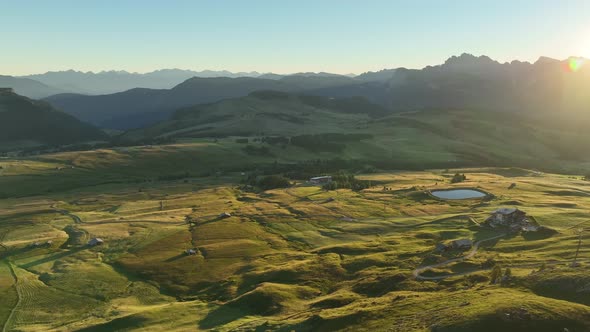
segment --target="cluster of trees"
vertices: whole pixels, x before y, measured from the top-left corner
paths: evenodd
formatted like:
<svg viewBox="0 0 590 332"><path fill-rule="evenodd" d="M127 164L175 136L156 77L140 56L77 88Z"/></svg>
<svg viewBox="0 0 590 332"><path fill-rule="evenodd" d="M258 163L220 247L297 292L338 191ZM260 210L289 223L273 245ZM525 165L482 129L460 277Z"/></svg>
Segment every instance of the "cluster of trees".
<svg viewBox="0 0 590 332"><path fill-rule="evenodd" d="M464 181L467 180L467 177L463 174L456 173L451 180L451 183L459 183Z"/></svg>
<svg viewBox="0 0 590 332"><path fill-rule="evenodd" d="M290 139L288 137L278 136L265 136L265 137L260 138L261 142L273 145L287 145L290 143Z"/></svg>
<svg viewBox="0 0 590 332"><path fill-rule="evenodd" d="M349 174L340 173L332 176L332 181L324 185L323 189L327 190L346 189L350 189L354 191L359 191L370 187L370 181L360 180L356 179L354 175Z"/></svg>
<svg viewBox="0 0 590 332"><path fill-rule="evenodd" d="M159 175L157 178L158 181L169 181L180 180L188 178L193 177L190 173L185 171L184 173L171 174L167 174Z"/></svg>
<svg viewBox="0 0 590 332"><path fill-rule="evenodd" d="M285 147L290 144L315 152L341 152L346 147L346 143L359 141L364 139L368 139L372 137L372 135L364 134L350 134L328 133L326 134L304 135L293 136L291 138L283 136L265 136L261 138L256 138L252 141L264 143L271 145L278 145ZM238 143L248 143L248 138L240 138L235 140Z"/></svg>
<svg viewBox="0 0 590 332"><path fill-rule="evenodd" d="M120 147L127 147L147 145L157 145L170 144L176 142L176 139L168 137L158 138L153 138L136 141L121 140L116 137L110 140L105 142L83 143L63 145L57 144L49 144L31 147L21 148L15 153L19 156L36 155L46 153L78 151L87 151L99 149L106 149ZM6 156L10 154L7 152L1 152L0 156Z"/></svg>
<svg viewBox="0 0 590 332"><path fill-rule="evenodd" d="M259 147L251 145L248 145L242 149L249 155L254 156L273 156L273 155L270 150L267 146L259 146Z"/></svg>
<svg viewBox="0 0 590 332"><path fill-rule="evenodd" d="M346 147L346 143L359 141L364 139L368 139L372 137L372 135L366 134L350 134L328 133L327 134L307 135L292 136L290 142L293 145L301 147L314 152L341 152Z"/></svg>
<svg viewBox="0 0 590 332"><path fill-rule="evenodd" d="M257 184L258 187L264 190L266 190L278 188L285 188L290 186L291 184L288 178L285 177L280 175L268 175L270 176L265 176L258 179Z"/></svg>
<svg viewBox="0 0 590 332"><path fill-rule="evenodd" d="M263 190L267 190L279 188L286 188L292 185L289 179L281 175L275 175L277 174L263 176L259 176L255 174L250 174L246 180L245 183L251 186L259 188Z"/></svg>
<svg viewBox="0 0 590 332"><path fill-rule="evenodd" d="M495 265L491 271L490 274L490 282L493 284L506 282L512 278L512 273L510 268L509 267L504 270L504 272L502 272L500 265Z"/></svg>

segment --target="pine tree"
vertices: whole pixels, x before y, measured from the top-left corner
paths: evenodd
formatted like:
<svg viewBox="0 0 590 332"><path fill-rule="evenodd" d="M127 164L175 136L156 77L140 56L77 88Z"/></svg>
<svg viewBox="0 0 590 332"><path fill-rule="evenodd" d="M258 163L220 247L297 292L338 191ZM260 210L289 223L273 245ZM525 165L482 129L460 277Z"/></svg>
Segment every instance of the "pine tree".
<svg viewBox="0 0 590 332"><path fill-rule="evenodd" d="M492 270L490 274L490 283L494 284L500 279L502 275L502 271L500 266L499 265L495 265Z"/></svg>

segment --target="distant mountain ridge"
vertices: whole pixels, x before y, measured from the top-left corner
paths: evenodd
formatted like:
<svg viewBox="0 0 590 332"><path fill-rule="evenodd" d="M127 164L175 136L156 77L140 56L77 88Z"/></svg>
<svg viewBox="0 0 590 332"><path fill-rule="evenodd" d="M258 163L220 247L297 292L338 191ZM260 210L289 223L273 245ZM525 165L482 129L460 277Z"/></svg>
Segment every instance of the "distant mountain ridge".
<svg viewBox="0 0 590 332"><path fill-rule="evenodd" d="M278 80L289 76L302 77L351 77L349 76L322 72L316 73L310 72L290 74L260 73L255 71L247 72L233 72L225 70L208 70L198 71L178 69L161 69L146 73L140 73L124 71L117 71L85 72L72 70L62 71L55 71L19 77L21 79L30 79L54 88L59 93L72 93L90 95L97 95L117 93L136 88L163 89L170 89L186 80L194 77L205 78L215 78L224 77L231 78L248 77ZM43 94L42 97L46 97L52 94ZM28 96L36 98L38 96Z"/></svg>
<svg viewBox="0 0 590 332"><path fill-rule="evenodd" d="M93 96L70 94L53 95L45 100L56 107L84 121L106 128L127 130L152 124L167 119L172 112L180 108L206 103L216 102L225 99L245 96L255 91L264 90L272 90L288 92L296 92L355 83L354 79L339 75L330 76L320 75L310 76L295 75L283 77L279 79L270 79L246 77L230 78L225 77L209 78L193 77L170 89L152 89L138 88L114 94Z"/></svg>
<svg viewBox="0 0 590 332"><path fill-rule="evenodd" d="M245 95L253 91L270 89L283 90L287 88L277 80L250 78L191 78L171 89L149 89L139 88L108 95L91 96L77 95L58 95L45 99L56 107L83 120L106 128L123 129L135 128L151 124L165 119L175 110L197 104L216 102L220 100Z"/></svg>
<svg viewBox="0 0 590 332"><path fill-rule="evenodd" d="M590 96L587 92L590 85L590 61L576 58L561 61L543 57L534 63L516 61L501 63L486 56L476 56L466 53L448 58L443 64L419 69L398 68L364 73L355 77L325 73L301 73L284 76L272 74L243 78L190 78L170 89L135 89L114 94L95 96L71 95L57 95L46 99L55 106L81 119L102 127L127 130L153 124L166 119L176 109L204 103L216 102L224 99L242 97L259 90L272 90L336 98L363 97L394 112L428 109L466 109L510 111L547 111L556 110L579 111L586 110L590 104ZM581 64L587 62L586 66L571 67L571 61ZM169 73L174 76L172 72L162 70L161 74Z"/></svg>
<svg viewBox="0 0 590 332"><path fill-rule="evenodd" d="M561 61L543 57L534 63L514 61L509 63L501 63L484 56L474 56L470 54L463 54L448 59L444 64L426 67L420 70L400 68L393 71L384 71L381 76L374 73L363 74L356 78L370 76L377 80L339 87L331 87L315 90L315 94L334 97L342 97L354 95L365 97L394 111L400 111L435 108L437 109L470 108L485 110L520 111L544 111L559 110L576 111L587 110L590 103L590 96L587 92L590 87L590 61L586 59L574 58ZM570 68L571 61L587 64L574 69ZM388 79L377 79L391 75Z"/></svg>
<svg viewBox="0 0 590 332"><path fill-rule="evenodd" d="M103 140L108 139L107 135L100 130L88 124L82 122L72 116L55 109L45 102L33 100L14 93L12 89L2 88L0 92L0 150L6 146L19 146L23 144L26 146L70 144L96 140Z"/></svg>
<svg viewBox="0 0 590 332"><path fill-rule="evenodd" d="M24 78L33 79L45 84L59 88L69 92L75 93L95 95L116 93L136 88L169 89L186 80L193 77L201 77L205 78L216 77L256 77L262 74L255 72L244 72L234 73L227 71L214 71L210 70L196 71L177 69L163 69L143 74L124 71L104 71L96 73L92 72L84 72L71 70L54 72L48 72L44 74L29 75Z"/></svg>
<svg viewBox="0 0 590 332"><path fill-rule="evenodd" d="M18 94L29 97L29 98L38 99L44 98L53 95L63 93L69 90L64 90L47 85L32 79L0 75L0 88L11 88Z"/></svg>

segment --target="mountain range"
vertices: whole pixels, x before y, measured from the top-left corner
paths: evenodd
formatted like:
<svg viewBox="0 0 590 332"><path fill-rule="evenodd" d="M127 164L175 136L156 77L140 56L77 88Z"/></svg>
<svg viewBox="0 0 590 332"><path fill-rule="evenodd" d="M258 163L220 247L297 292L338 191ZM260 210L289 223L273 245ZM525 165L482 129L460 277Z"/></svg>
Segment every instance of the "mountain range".
<svg viewBox="0 0 590 332"><path fill-rule="evenodd" d="M252 92L260 90L269 90L297 92L355 83L354 79L346 76L313 76L293 75L283 77L279 79L271 79L244 77L234 78L221 77L215 78L201 78L195 77L187 80L171 89L152 89L138 88L114 94L93 96L74 94L63 94L52 96L45 100L56 107L83 120L105 128L125 130L150 125L165 119L177 109L199 104L216 102L224 99L245 96Z"/></svg>
<svg viewBox="0 0 590 332"><path fill-rule="evenodd" d="M533 64L524 62L499 63L485 56L476 57L468 54L449 58L444 64L437 66L430 66L420 70L406 69L402 68L395 70L392 77L387 80L378 82L368 82L338 87L330 87L313 92L323 96L341 97L355 95L365 97L384 106L393 111L400 111L431 108L446 109L450 108L513 111L587 110L590 100L587 90L590 85L590 66L584 66L573 71L570 67L570 62L580 63L589 60L573 58L562 61L546 58L541 58Z"/></svg>
<svg viewBox="0 0 590 332"><path fill-rule="evenodd" d="M287 76L304 77L340 77L347 78L352 76L326 73L322 72L318 73L309 72L286 75L272 73L246 72L232 72L225 70L216 71L212 70L199 71L176 69L163 69L145 73L135 73L124 71L116 71L86 72L70 70L64 71L56 71L13 78L33 80L56 90L49 94L43 94L42 97L58 93L72 93L90 95L97 95L117 93L136 88L169 89L192 77L209 78L224 77L228 78L249 77L278 80ZM3 87L17 88L6 83ZM27 95L35 99L39 94ZM24 94L28 91L22 90Z"/></svg>
<svg viewBox="0 0 590 332"><path fill-rule="evenodd" d="M242 97L259 90L272 90L336 98L362 97L393 112L399 112L426 109L471 109L491 111L539 112L563 110L570 111L585 111L590 103L590 96L586 92L590 84L590 66L572 70L569 65L571 61L585 61L577 58L560 61L542 57L535 63L518 62L500 63L485 56L478 57L468 54L449 58L443 65L430 66L420 70L402 68L362 74L356 77L322 73L318 74L302 73L272 79L262 78L192 78L170 89L134 89L114 94L95 96L65 94L53 96L45 99L56 107L83 120L102 127L125 130L150 125L167 118L177 109L199 104L216 102L228 98Z"/></svg>
<svg viewBox="0 0 590 332"><path fill-rule="evenodd" d="M132 73L125 71L103 71L99 73L75 71L73 70L49 72L42 74L29 75L21 78L28 78L59 89L65 92L94 95L108 94L120 92L135 88L169 89L186 80L193 77L201 77L205 78L216 77L259 77L261 74L257 72L241 72L235 73L227 71L214 71L210 70L196 71L177 69L164 69L146 73Z"/></svg>

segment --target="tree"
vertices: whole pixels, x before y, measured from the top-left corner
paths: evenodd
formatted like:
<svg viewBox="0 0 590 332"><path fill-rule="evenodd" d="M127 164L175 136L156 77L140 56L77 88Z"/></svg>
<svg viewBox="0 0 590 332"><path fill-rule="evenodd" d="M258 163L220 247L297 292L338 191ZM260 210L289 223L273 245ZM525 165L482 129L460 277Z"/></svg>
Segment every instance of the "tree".
<svg viewBox="0 0 590 332"><path fill-rule="evenodd" d="M257 184L261 189L266 190L278 188L285 188L290 186L291 185L290 180L280 175L268 175L270 176L261 177L263 178L259 179Z"/></svg>
<svg viewBox="0 0 590 332"><path fill-rule="evenodd" d="M492 270L490 274L490 279L491 279L490 283L495 284L502 276L502 271L500 266L499 265L495 265Z"/></svg>
<svg viewBox="0 0 590 332"><path fill-rule="evenodd" d="M457 183L465 181L467 179L465 175L466 174L462 174L456 173L451 180L451 183Z"/></svg>

